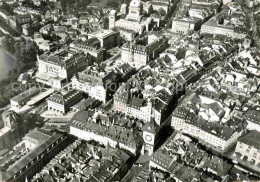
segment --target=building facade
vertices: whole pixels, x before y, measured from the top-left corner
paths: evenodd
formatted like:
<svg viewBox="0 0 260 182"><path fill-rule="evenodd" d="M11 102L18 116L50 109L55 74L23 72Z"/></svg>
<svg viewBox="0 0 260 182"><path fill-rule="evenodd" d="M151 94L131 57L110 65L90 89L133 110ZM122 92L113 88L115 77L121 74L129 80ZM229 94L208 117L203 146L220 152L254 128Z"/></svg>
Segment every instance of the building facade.
<svg viewBox="0 0 260 182"><path fill-rule="evenodd" d="M88 35L88 39L95 38L97 38L100 42L100 46L103 48L110 49L115 46L116 46L117 42L117 39L118 33L114 33L116 32L109 30L101 29L99 30L98 30L89 34Z"/></svg>
<svg viewBox="0 0 260 182"><path fill-rule="evenodd" d="M77 40L71 43L70 46L74 48L78 51L83 51L85 55L87 55L89 63L97 63L99 64L104 61L105 57L105 53L106 53L105 49L101 47L101 41L97 38L93 37L95 38L90 38L85 41L79 40ZM103 45L104 47L104 43L103 41Z"/></svg>
<svg viewBox="0 0 260 182"><path fill-rule="evenodd" d="M201 26L201 34L205 34L220 35L227 36L227 37L239 39L244 38L248 35L248 25L244 22L248 21L246 16L243 12L241 6L238 2L231 2L222 9L220 13L214 16Z"/></svg>
<svg viewBox="0 0 260 182"><path fill-rule="evenodd" d="M128 151L134 155L138 154L141 150L142 144L142 137L138 133L138 131L122 126L115 124L115 118L112 122L107 119L107 115L101 112L97 112L93 114L93 113L85 111L80 111L73 117L69 124L70 130L70 134L82 139L89 141L93 140L97 142L106 146L109 146L113 148L117 148L123 149ZM120 120L123 118L117 118Z"/></svg>
<svg viewBox="0 0 260 182"><path fill-rule="evenodd" d="M149 31L151 27L150 27L152 23L152 19L147 17L144 17L143 14L144 9L143 6L143 2L142 2L139 0L132 0L130 3L129 8L128 6L129 11L125 18L120 18L115 10L113 10L110 12L109 19L109 29L115 28L115 27L119 29L129 30L134 32L138 34L142 34L142 32L147 31Z"/></svg>
<svg viewBox="0 0 260 182"><path fill-rule="evenodd" d="M47 99L48 110L52 110L63 113L64 114L68 112L72 106L73 106L77 103L83 98L82 93L76 90L72 90L65 94L60 93L56 94L56 93L51 96L51 97Z"/></svg>
<svg viewBox="0 0 260 182"><path fill-rule="evenodd" d="M59 89L71 79L73 75L82 70L89 64L88 56L83 53L85 52L81 52L72 48L63 48L54 52L46 54L44 54L38 57L38 71L36 75L36 81L53 87Z"/></svg>
<svg viewBox="0 0 260 182"><path fill-rule="evenodd" d="M251 131L246 135L238 139L237 146L236 144L235 155L240 158L238 159L244 160L249 163L254 165L259 166L260 164L260 145L259 141L260 133L257 131L253 131L255 130Z"/></svg>
<svg viewBox="0 0 260 182"><path fill-rule="evenodd" d="M0 174L0 181L23 181L30 180L38 172L56 155L63 149L67 146L67 137L63 136L62 134L54 133L53 134L43 130L37 128L26 135L25 140L33 140L38 142L38 145L32 145L28 148L29 152L24 156L13 164L1 169Z"/></svg>
<svg viewBox="0 0 260 182"><path fill-rule="evenodd" d="M137 40L136 43L126 43L121 47L122 53L121 52L121 57L123 61L133 65L134 67L139 68L146 65L148 62L158 57L159 57L160 52L161 53L168 47L167 40L165 37L161 37L157 39L152 42L148 43L149 37L148 39L148 36L141 39L142 40Z"/></svg>
<svg viewBox="0 0 260 182"><path fill-rule="evenodd" d="M182 108L178 108L172 115L171 126L175 129L184 133L186 133L192 136L197 138L202 141L208 144L214 148L219 149L222 151L224 151L229 147L234 144L241 135L242 135L243 131L242 129L238 130L230 129L230 128L226 126L222 126L214 123L208 122L205 120L196 117L193 113L189 113L186 109Z"/></svg>
<svg viewBox="0 0 260 182"><path fill-rule="evenodd" d="M19 109L25 105L26 105L27 101L28 101L34 96L38 94L41 90L41 89L34 86L35 87L30 88L27 90L10 99L10 103L12 108L17 109L17 108Z"/></svg>
<svg viewBox="0 0 260 182"><path fill-rule="evenodd" d="M190 32L198 30L201 24L201 20L197 19L187 19L189 20L181 19L173 19L172 26L172 31L176 33L184 34L188 34Z"/></svg>
<svg viewBox="0 0 260 182"><path fill-rule="evenodd" d="M83 71L78 73L78 77L74 76L72 79L72 87L75 89L82 91L87 94L91 97L96 99L104 103L105 103L110 100L117 89L121 80L121 76L113 71L112 70L109 74L104 71L99 70L99 68L95 66L92 66Z"/></svg>

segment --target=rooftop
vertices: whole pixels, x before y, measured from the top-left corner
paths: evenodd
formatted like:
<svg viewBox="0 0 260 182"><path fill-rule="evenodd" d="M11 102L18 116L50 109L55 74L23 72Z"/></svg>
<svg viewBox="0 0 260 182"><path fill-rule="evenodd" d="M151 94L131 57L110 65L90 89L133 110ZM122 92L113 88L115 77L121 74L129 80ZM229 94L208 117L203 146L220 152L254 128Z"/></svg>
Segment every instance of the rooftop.
<svg viewBox="0 0 260 182"><path fill-rule="evenodd" d="M238 139L238 141L239 141L255 148L259 150L260 150L260 139L259 141L260 136L260 132L253 130L251 131L246 135Z"/></svg>
<svg viewBox="0 0 260 182"><path fill-rule="evenodd" d="M46 131L39 128L36 128L29 133L25 135L24 140L27 141L31 142L37 145L37 146L40 145L48 140L52 137L52 133Z"/></svg>
<svg viewBox="0 0 260 182"><path fill-rule="evenodd" d="M35 95L36 93L40 92L41 88L37 88L35 85L34 87L30 88L27 90L19 94L11 99L12 101L17 102L19 103L24 101Z"/></svg>
<svg viewBox="0 0 260 182"><path fill-rule="evenodd" d="M100 29L96 31L88 34L88 36L92 38L95 37L99 39L103 39L109 36L114 34L114 32L112 30Z"/></svg>

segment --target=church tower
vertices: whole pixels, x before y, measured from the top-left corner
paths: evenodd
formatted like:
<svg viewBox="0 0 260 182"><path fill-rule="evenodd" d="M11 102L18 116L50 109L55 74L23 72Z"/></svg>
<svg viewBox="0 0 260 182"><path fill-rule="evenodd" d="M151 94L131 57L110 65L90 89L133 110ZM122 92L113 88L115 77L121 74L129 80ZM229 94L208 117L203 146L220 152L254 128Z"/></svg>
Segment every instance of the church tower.
<svg viewBox="0 0 260 182"><path fill-rule="evenodd" d="M130 3L129 8L129 12L126 18L127 19L133 21L135 21L140 22L143 16L142 17L143 5L140 0L132 0Z"/></svg>
<svg viewBox="0 0 260 182"><path fill-rule="evenodd" d="M155 148L156 142L157 144L158 135L160 128L156 123L154 119L155 118L151 118L151 121L148 123L146 123L143 129L143 136L144 144L142 150L142 154L143 154L147 153L149 156L153 154Z"/></svg>
<svg viewBox="0 0 260 182"><path fill-rule="evenodd" d="M127 15L127 4L123 3L121 6L120 11L122 14Z"/></svg>
<svg viewBox="0 0 260 182"><path fill-rule="evenodd" d="M116 18L117 14L116 10L111 10L109 16L109 29L111 29L115 27Z"/></svg>

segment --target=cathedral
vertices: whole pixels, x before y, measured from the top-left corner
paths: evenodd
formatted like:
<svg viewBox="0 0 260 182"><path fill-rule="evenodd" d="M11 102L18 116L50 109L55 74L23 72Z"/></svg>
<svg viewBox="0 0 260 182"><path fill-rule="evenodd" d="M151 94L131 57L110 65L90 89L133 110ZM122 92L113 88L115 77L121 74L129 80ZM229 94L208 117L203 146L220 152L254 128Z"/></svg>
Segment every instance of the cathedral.
<svg viewBox="0 0 260 182"><path fill-rule="evenodd" d="M122 4L120 12L116 12L115 10L111 10L109 17L109 29L112 29L116 27L124 37L130 41L132 40L133 36L137 34L141 34L145 31L149 31L152 27L152 18L144 16L144 13L149 14L151 11L152 6L150 2L143 2L139 0L132 0L128 8L126 4Z"/></svg>

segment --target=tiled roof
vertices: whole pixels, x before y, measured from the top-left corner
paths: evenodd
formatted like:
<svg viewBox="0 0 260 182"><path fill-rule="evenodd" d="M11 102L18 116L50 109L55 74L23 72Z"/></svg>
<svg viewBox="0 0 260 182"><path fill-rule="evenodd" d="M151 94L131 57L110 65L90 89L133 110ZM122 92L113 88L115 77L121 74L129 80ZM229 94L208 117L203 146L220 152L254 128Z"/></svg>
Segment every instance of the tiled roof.
<svg viewBox="0 0 260 182"><path fill-rule="evenodd" d="M250 146L252 146L259 150L260 150L260 132L253 130L246 135L238 139L238 141L239 141L246 144Z"/></svg>

